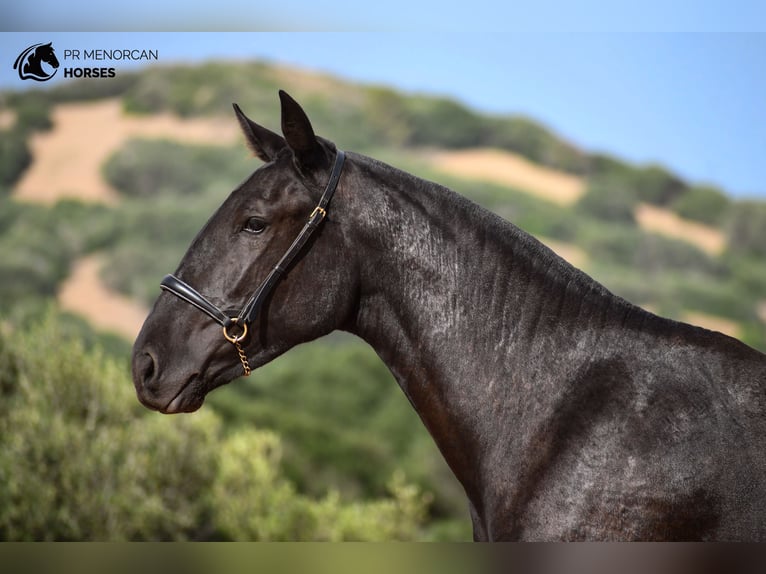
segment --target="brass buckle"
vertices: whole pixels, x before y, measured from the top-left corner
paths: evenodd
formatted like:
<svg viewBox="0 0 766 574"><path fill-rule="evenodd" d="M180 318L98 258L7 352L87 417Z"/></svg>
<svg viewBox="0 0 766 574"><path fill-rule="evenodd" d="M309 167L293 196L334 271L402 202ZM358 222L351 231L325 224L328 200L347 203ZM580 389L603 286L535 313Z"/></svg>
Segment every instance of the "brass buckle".
<svg viewBox="0 0 766 574"><path fill-rule="evenodd" d="M315 216L318 212L323 220L326 216L326 210L320 206L316 206L309 218L311 220L313 220Z"/></svg>

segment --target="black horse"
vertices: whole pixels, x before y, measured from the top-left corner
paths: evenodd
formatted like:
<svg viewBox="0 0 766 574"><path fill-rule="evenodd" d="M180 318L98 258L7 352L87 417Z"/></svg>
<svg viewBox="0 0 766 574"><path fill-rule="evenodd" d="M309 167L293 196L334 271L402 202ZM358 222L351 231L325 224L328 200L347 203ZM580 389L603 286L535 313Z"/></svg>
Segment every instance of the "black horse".
<svg viewBox="0 0 766 574"><path fill-rule="evenodd" d="M331 142L316 136L306 115L294 100L281 91L283 137L237 114L250 147L265 163L231 194L195 238L175 274L163 280L164 288L134 345L133 379L141 403L164 413L198 410L208 392L271 360L296 345L340 329L359 335L377 351L422 419L467 494L476 540L764 540L766 531L766 356L730 337L654 315L619 298L515 226L449 190L355 153L342 154Z"/></svg>
<svg viewBox="0 0 766 574"><path fill-rule="evenodd" d="M20 79L31 79L37 81L47 81L56 74L55 70L59 68L59 62L56 56L51 42L46 44L38 44L31 46L22 52L16 60L14 64L14 69L18 69ZM46 72L42 67L42 62L46 63L55 69L53 73Z"/></svg>

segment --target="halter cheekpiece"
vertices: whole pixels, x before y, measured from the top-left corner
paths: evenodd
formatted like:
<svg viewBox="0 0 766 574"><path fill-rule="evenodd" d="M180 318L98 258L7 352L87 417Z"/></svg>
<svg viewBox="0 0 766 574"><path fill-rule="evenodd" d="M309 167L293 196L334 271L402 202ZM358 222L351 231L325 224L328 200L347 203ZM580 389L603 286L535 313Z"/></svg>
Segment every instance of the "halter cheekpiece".
<svg viewBox="0 0 766 574"><path fill-rule="evenodd" d="M246 377L251 371L246 354L240 343L246 338L249 326L256 318L263 304L291 263L327 215L327 208L340 180L346 156L342 150L337 150L335 161L328 182L318 203L310 215L308 220L289 248L241 309L236 317L230 317L188 284L171 274L166 275L160 283L160 287L199 309L222 326L224 338L235 346ZM242 331L236 335L230 332L235 326Z"/></svg>

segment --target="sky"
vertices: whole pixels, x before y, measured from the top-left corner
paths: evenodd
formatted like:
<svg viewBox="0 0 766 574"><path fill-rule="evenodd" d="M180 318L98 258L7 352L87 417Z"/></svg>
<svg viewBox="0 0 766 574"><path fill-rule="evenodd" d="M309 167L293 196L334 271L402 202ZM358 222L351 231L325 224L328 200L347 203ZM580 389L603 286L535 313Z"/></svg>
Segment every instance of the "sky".
<svg viewBox="0 0 766 574"><path fill-rule="evenodd" d="M387 85L402 90L452 97L480 112L491 114L522 114L537 120L587 152L603 151L635 163L659 163L694 184L713 184L738 197L766 196L766 36L762 33L558 31L530 32L461 32L446 30L435 32L405 31L238 33L33 32L0 34L0 89L27 89L32 82L20 80L12 68L16 56L30 44L52 41L60 58L64 48L157 49L160 64L218 59L261 59L334 74L347 80ZM105 65L101 62L79 63L69 61L61 66ZM112 62L120 70L131 66L123 62ZM257 119L257 111L247 112Z"/></svg>
<svg viewBox="0 0 766 574"><path fill-rule="evenodd" d="M191 2L179 0L132 0L128 2L108 2L89 0L17 0L0 3L0 30L59 31L228 31L415 32L497 32L505 34L530 32L766 32L766 5L760 0L590 0L567 1L561 0L473 0L469 3L426 0L387 0L383 2L361 2L354 0L335 0L331 3L321 0L217 0L213 2Z"/></svg>

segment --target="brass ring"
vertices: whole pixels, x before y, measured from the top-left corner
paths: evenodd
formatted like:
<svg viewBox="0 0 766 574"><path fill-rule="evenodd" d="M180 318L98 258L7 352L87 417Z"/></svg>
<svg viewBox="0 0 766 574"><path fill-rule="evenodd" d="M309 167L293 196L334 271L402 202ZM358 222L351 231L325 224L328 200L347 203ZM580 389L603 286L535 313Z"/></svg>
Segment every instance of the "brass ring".
<svg viewBox="0 0 766 574"><path fill-rule="evenodd" d="M241 335L235 337L228 334L226 325L223 326L223 335L227 341L236 344L242 341L246 336L248 331L246 322L241 325L243 331L242 331ZM238 318L233 318L231 323L236 325L238 322Z"/></svg>

